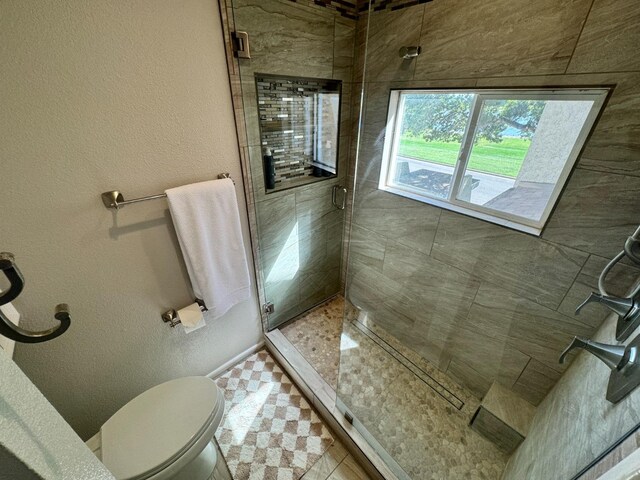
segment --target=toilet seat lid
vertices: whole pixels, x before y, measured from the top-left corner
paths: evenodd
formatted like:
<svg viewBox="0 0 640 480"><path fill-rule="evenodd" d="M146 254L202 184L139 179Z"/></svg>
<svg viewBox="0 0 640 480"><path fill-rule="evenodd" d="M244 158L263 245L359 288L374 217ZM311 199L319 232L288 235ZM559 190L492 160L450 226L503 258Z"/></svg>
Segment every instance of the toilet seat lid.
<svg viewBox="0 0 640 480"><path fill-rule="evenodd" d="M220 410L225 407L220 391L214 382L206 377L186 377L173 380L151 388L132 400L115 413L101 428L102 452L102 462L118 480L145 478L161 470L176 460L179 456L196 442L214 419L221 416Z"/></svg>

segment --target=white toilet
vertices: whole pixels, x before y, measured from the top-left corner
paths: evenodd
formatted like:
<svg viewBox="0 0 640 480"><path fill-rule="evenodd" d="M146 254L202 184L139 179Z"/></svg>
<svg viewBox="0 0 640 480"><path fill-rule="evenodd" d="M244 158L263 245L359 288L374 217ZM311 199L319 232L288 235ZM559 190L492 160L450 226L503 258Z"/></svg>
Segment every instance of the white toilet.
<svg viewBox="0 0 640 480"><path fill-rule="evenodd" d="M213 437L224 413L224 398L222 392L210 378L194 376L176 379L151 388L127 403L103 424L100 431L86 443L98 456L110 472L119 480L206 480L212 477L217 458Z"/></svg>

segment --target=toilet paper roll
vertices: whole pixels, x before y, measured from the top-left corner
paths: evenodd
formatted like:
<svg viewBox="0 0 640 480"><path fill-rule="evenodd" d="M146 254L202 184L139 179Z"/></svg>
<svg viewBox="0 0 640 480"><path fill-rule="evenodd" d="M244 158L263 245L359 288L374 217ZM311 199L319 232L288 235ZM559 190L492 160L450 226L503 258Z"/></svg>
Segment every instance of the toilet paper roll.
<svg viewBox="0 0 640 480"><path fill-rule="evenodd" d="M205 322L204 317L199 305L196 302L190 305L177 311L177 315L186 333L190 333L196 330L205 326Z"/></svg>

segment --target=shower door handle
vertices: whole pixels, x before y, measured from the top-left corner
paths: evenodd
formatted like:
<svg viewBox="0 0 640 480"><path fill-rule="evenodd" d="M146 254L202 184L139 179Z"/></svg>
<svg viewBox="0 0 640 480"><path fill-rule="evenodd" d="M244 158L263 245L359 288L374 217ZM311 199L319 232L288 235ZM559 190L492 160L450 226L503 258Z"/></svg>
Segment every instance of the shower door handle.
<svg viewBox="0 0 640 480"><path fill-rule="evenodd" d="M332 190L332 203L336 208L343 211L346 207L347 193L348 191L346 187L339 185L335 185ZM342 200L340 204L337 203L337 191L343 191Z"/></svg>

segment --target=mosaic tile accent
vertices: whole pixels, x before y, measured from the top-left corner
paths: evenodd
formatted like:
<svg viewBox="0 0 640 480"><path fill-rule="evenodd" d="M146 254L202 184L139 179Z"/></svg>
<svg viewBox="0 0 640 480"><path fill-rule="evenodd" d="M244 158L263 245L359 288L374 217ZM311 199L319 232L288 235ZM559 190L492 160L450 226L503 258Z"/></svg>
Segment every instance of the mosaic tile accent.
<svg viewBox="0 0 640 480"><path fill-rule="evenodd" d="M376 12L384 10L389 10L393 11L418 5L431 2L433 0L371 0L371 7L372 11ZM360 7L366 9L368 2L364 1L366 2Z"/></svg>
<svg viewBox="0 0 640 480"><path fill-rule="evenodd" d="M248 358L217 379L216 383L224 392L226 404L223 420L216 433L216 437L234 480L297 480L318 461L334 440L330 432L304 397L267 351L263 350Z"/></svg>
<svg viewBox="0 0 640 480"><path fill-rule="evenodd" d="M344 0L289 0L295 3L324 7L328 9L336 11L340 16L354 20L358 20L358 15L359 9L358 4L360 0L350 0L352 1Z"/></svg>
<svg viewBox="0 0 640 480"><path fill-rule="evenodd" d="M344 301L343 296L337 296L291 323L281 328L282 333L295 347L328 384L335 390L337 389L338 372L340 356L340 339L342 328Z"/></svg>
<svg viewBox="0 0 640 480"><path fill-rule="evenodd" d="M289 0L295 3L324 7L335 11L341 16L354 20L358 20L361 14L369 9L369 3L371 3L371 7L374 12L385 10L396 10L413 6L430 2L431 0L350 0Z"/></svg>
<svg viewBox="0 0 640 480"><path fill-rule="evenodd" d="M338 94L338 106L343 82L338 80L267 76L256 74L256 83L261 144L264 149L269 148L273 155L275 166L275 190L286 188L288 183L298 182L305 177L312 177L314 172L314 162L320 162L320 153L328 159L323 164L322 177L335 175L338 156L339 120L339 106L334 107L329 100L317 101L318 94ZM316 143L323 145L320 149ZM325 125L322 129L320 124Z"/></svg>

